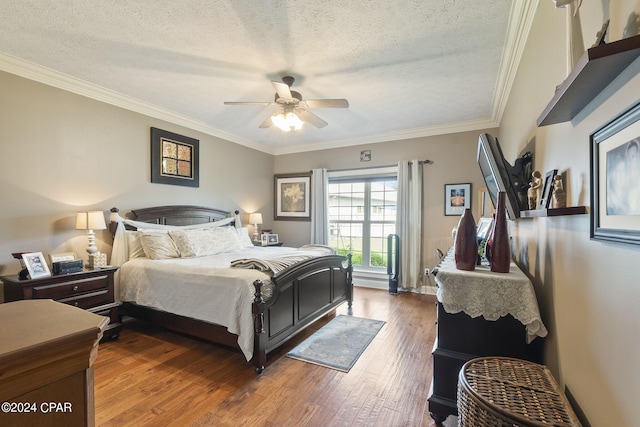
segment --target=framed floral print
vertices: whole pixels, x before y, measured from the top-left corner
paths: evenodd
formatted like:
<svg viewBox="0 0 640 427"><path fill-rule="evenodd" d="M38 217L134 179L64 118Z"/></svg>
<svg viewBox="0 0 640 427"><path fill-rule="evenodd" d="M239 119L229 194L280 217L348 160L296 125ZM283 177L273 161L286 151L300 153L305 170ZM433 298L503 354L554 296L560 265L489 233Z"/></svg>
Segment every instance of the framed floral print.
<svg viewBox="0 0 640 427"><path fill-rule="evenodd" d="M295 174L283 174L274 176L275 213L274 220L292 220L311 221L310 208L311 189L310 186L311 173L307 173Z"/></svg>

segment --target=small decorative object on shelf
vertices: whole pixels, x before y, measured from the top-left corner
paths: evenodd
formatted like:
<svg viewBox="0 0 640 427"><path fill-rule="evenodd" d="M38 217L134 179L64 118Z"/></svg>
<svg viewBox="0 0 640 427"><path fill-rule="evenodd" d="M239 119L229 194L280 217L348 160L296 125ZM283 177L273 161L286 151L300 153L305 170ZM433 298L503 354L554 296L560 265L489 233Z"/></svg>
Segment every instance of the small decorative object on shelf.
<svg viewBox="0 0 640 427"><path fill-rule="evenodd" d="M547 209L551 207L551 202L554 178L558 171L557 169L552 169L546 173L543 183L541 196L539 202L538 209Z"/></svg>
<svg viewBox="0 0 640 427"><path fill-rule="evenodd" d="M511 259L510 252L510 244L508 235L505 202L506 192L499 192L493 231L493 240L491 245L490 268L492 272L503 273L509 273Z"/></svg>
<svg viewBox="0 0 640 427"><path fill-rule="evenodd" d="M566 208L566 193L563 188L562 175L555 175L553 179L553 183L552 208L556 209L559 208Z"/></svg>
<svg viewBox="0 0 640 427"><path fill-rule="evenodd" d="M475 269L477 257L477 245L476 224L470 208L466 208L459 221L455 241L455 263L457 269L471 271Z"/></svg>
<svg viewBox="0 0 640 427"><path fill-rule="evenodd" d="M529 209L536 209L539 203L542 185L541 173L538 171L534 171L532 174L532 180L529 187L528 192L528 201Z"/></svg>

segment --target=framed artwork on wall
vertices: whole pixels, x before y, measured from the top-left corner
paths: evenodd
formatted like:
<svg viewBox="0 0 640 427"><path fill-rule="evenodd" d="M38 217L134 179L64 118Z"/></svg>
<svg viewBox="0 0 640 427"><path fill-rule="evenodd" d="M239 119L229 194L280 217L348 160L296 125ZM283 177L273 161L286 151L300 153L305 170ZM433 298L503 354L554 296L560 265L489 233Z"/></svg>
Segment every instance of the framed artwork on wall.
<svg viewBox="0 0 640 427"><path fill-rule="evenodd" d="M283 174L274 176L274 199L275 220L292 220L311 221L310 208L311 189L310 186L311 173L307 173L295 174Z"/></svg>
<svg viewBox="0 0 640 427"><path fill-rule="evenodd" d="M151 182L157 183L195 187L199 187L199 140L155 128L151 128Z"/></svg>
<svg viewBox="0 0 640 427"><path fill-rule="evenodd" d="M445 213L446 216L458 216L464 214L464 210L471 207L471 183L465 183L463 184L445 184L445 199L444 197Z"/></svg>
<svg viewBox="0 0 640 427"><path fill-rule="evenodd" d="M640 177L640 103L637 103L595 131L590 136L590 178L591 184L590 235L592 239L640 245L640 188L638 184Z"/></svg>

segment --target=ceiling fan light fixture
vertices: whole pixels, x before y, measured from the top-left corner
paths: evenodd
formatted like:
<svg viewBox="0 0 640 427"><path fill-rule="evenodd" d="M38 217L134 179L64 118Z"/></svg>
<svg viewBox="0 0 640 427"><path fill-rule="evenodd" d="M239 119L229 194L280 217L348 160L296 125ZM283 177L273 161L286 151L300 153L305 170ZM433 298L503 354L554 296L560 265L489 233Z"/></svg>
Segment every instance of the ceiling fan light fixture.
<svg viewBox="0 0 640 427"><path fill-rule="evenodd" d="M274 125L283 131L288 132L294 130L301 130L303 123L300 119L295 113L290 111L285 113L283 109L279 113L272 116L271 119Z"/></svg>

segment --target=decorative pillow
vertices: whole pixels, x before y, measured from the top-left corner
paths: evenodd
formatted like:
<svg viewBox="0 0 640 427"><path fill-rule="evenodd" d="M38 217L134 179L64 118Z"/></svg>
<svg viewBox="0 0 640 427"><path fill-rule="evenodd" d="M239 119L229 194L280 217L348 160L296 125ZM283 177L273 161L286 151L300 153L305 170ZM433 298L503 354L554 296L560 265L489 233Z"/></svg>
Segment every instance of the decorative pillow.
<svg viewBox="0 0 640 427"><path fill-rule="evenodd" d="M216 254L241 249L241 243L235 228L231 227L217 227L215 228L194 229L180 230L170 230L169 234L175 243L182 257L196 257Z"/></svg>
<svg viewBox="0 0 640 427"><path fill-rule="evenodd" d="M241 246L241 248L247 248L252 247L254 246L250 236L249 235L249 231L247 227L236 228Z"/></svg>
<svg viewBox="0 0 640 427"><path fill-rule="evenodd" d="M169 232L157 230L159 231L140 231L138 232L142 248L147 257L156 260L161 259L178 258L180 257L180 253L174 242L168 233Z"/></svg>
<svg viewBox="0 0 640 427"><path fill-rule="evenodd" d="M129 255L129 259L141 257L145 257L146 255L142 246L139 234L139 231L135 231L127 230L125 233L127 240L128 249Z"/></svg>

